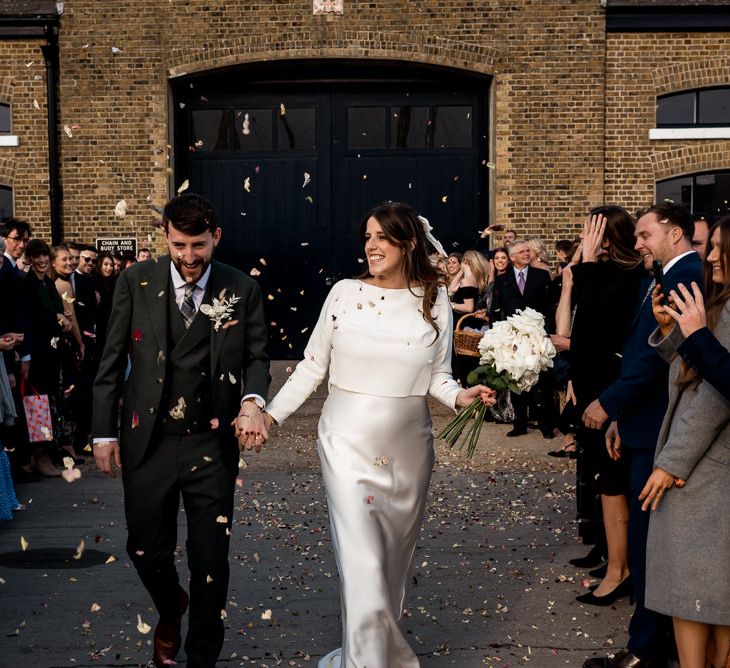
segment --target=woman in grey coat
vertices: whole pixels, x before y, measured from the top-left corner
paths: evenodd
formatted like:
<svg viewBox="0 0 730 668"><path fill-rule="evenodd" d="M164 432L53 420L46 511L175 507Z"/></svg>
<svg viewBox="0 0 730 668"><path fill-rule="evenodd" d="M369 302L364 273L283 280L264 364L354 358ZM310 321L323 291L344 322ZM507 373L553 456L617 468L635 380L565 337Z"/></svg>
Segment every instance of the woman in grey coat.
<svg viewBox="0 0 730 668"><path fill-rule="evenodd" d="M730 515L726 512L730 491L730 403L676 352L684 340L681 331L654 295L655 314L660 325L649 340L671 364L669 379L669 403L657 444L654 470L640 496L644 501L643 510L652 509L647 550L646 608L672 616L681 668L705 668L709 648L713 667L722 668L730 651L730 577L727 566L730 561ZM713 227L705 275L708 326L720 343L730 348L730 217L724 217Z"/></svg>

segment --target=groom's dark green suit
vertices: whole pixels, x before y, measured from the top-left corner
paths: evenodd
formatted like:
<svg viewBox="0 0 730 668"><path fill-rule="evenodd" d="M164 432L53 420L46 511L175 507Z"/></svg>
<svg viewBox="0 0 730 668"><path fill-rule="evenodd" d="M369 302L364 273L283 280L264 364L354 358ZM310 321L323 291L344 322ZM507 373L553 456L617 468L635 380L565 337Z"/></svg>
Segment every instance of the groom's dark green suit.
<svg viewBox="0 0 730 668"><path fill-rule="evenodd" d="M127 549L162 618L175 615L179 600L178 576L174 565L179 499L182 495L188 523L188 561L191 573L189 630L185 644L188 666L213 666L223 643L222 611L225 607L228 582L228 549L238 457L238 446L230 423L236 417L244 394L268 395L269 361L264 351L267 335L259 286L244 273L212 260L202 304L211 304L225 289L224 299L240 298L216 331L213 319L199 309L188 329L175 299L169 255L134 265L120 275L115 292L107 339L94 387L93 433L96 438L119 437L129 538ZM129 352L132 362L128 381L124 381ZM121 421L119 425L118 401L122 398Z"/></svg>

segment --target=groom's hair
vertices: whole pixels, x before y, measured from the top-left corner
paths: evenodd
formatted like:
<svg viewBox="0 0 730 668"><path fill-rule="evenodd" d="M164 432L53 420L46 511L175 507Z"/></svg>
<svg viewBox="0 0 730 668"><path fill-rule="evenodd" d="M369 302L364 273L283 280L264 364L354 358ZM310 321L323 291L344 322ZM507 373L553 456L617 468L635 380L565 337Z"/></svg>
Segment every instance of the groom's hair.
<svg viewBox="0 0 730 668"><path fill-rule="evenodd" d="M175 197L166 204L163 213L163 225L166 233L170 224L178 231L190 236L196 236L209 231L213 234L218 227L217 214L212 204L205 198L193 193L186 193Z"/></svg>

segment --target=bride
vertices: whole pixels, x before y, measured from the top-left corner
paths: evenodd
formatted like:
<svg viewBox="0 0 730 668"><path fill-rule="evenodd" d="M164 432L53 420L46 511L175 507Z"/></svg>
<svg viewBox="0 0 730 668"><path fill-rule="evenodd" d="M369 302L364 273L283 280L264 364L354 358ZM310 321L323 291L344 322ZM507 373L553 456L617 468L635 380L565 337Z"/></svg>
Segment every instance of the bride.
<svg viewBox="0 0 730 668"><path fill-rule="evenodd" d="M430 225L407 204L389 202L376 207L361 222L358 235L364 247L368 269L359 279L338 281L328 296L299 365L266 409L272 423L281 423L303 403L329 372L329 393L320 418L318 447L329 510L332 534L341 586L342 614L342 646L321 659L318 668L418 668L418 660L399 628L408 574L422 520L434 460L432 425L426 398L427 392L452 409L469 405L476 397L491 405L495 392L482 385L463 390L451 377L452 315L447 294L429 260L429 242L441 247L430 234Z"/></svg>

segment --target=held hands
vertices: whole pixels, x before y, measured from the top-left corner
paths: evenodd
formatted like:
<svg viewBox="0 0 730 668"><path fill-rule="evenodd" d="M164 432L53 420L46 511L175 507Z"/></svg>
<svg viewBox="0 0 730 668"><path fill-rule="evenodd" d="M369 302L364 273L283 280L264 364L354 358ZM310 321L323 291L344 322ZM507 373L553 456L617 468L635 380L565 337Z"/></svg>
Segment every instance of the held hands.
<svg viewBox="0 0 730 668"><path fill-rule="evenodd" d="M115 470L115 466L121 470L121 461L118 441L104 441L93 444L93 452L97 468L104 473L112 478L116 478L117 474Z"/></svg>
<svg viewBox="0 0 730 668"><path fill-rule="evenodd" d="M476 385L474 386L459 392L456 398L456 407L459 408L467 407L478 397L485 405L490 406L495 404L496 400L496 391L484 385Z"/></svg>
<svg viewBox="0 0 730 668"><path fill-rule="evenodd" d="M241 451L254 449L257 453L261 451L262 445L268 440L269 434L269 430L273 424L273 420L270 415L262 410L253 401L245 401L243 404L239 413L232 423L235 429L235 434L238 440L239 448Z"/></svg>
<svg viewBox="0 0 730 668"><path fill-rule="evenodd" d="M692 294L682 283L677 286L682 295L681 298L675 290L670 291L671 298L669 307L664 307L665 313L677 322L683 335L687 338L695 332L707 326L703 295L697 283L691 282Z"/></svg>
<svg viewBox="0 0 730 668"><path fill-rule="evenodd" d="M676 478L671 474L657 466L654 470L639 496L639 500L644 502L641 509L646 512L651 506L651 510L657 509L665 492L675 486L679 487L683 487L685 482Z"/></svg>
<svg viewBox="0 0 730 668"><path fill-rule="evenodd" d="M586 222L584 227L583 238L582 262L595 262L599 255L604 252L602 246L603 238L607 221L606 217L600 214L593 215Z"/></svg>

